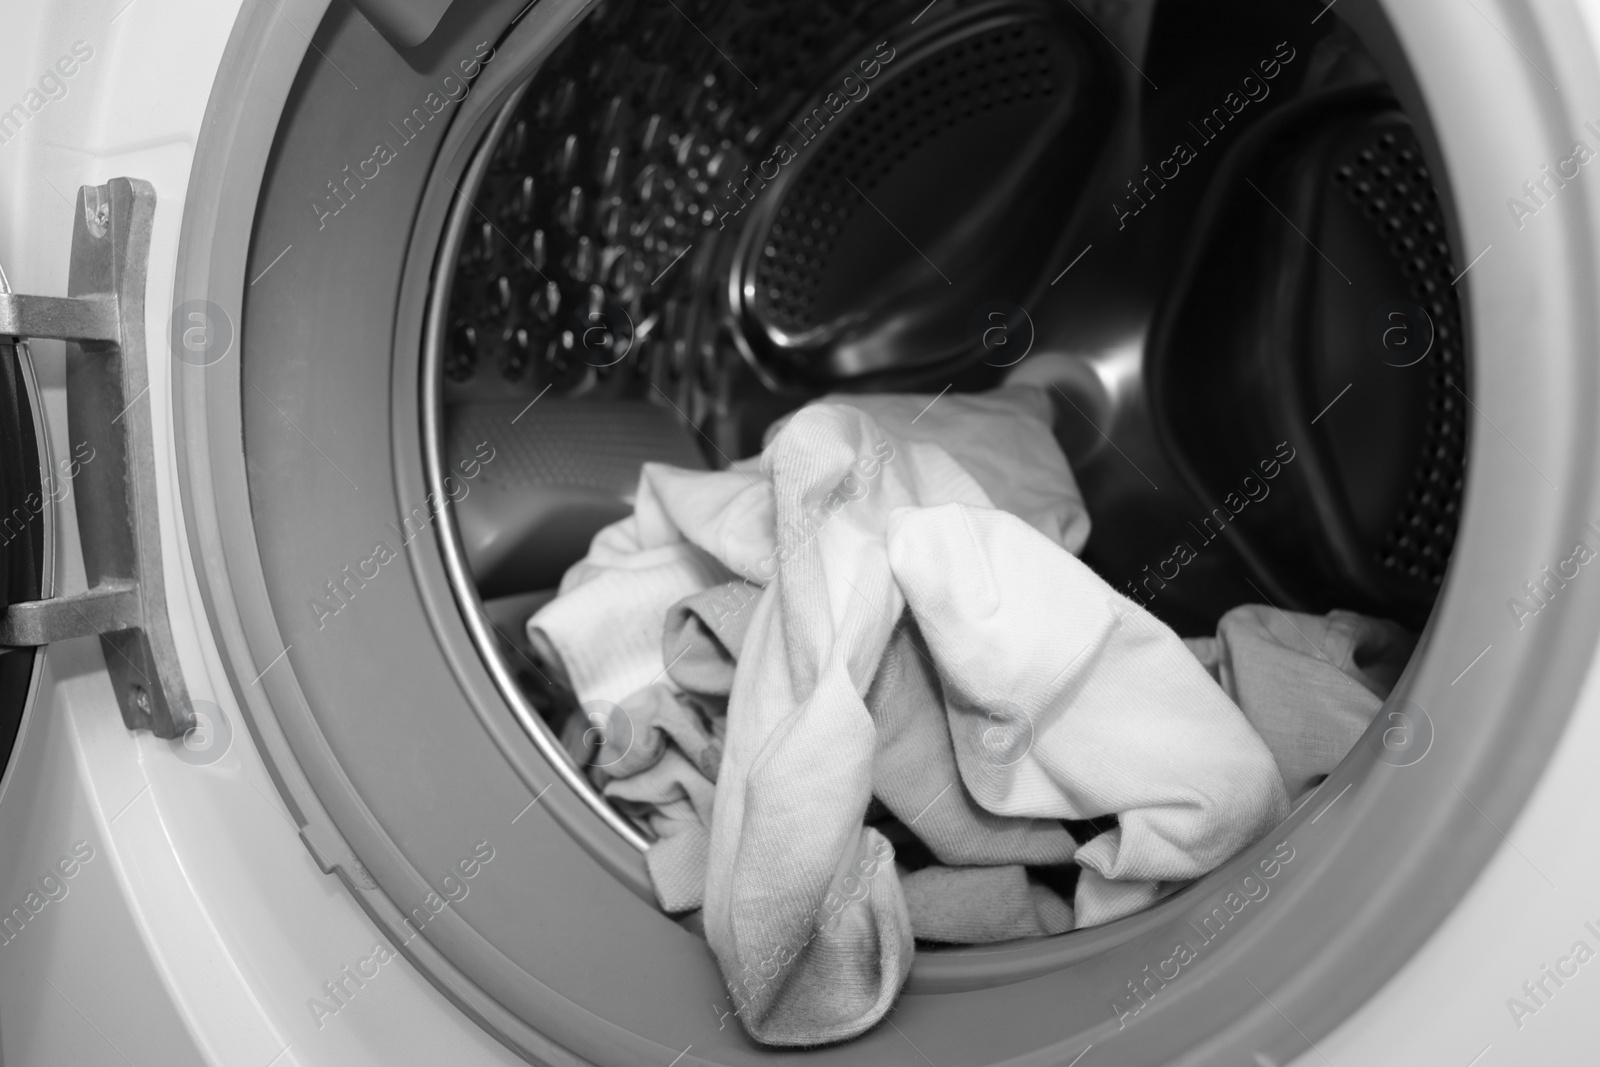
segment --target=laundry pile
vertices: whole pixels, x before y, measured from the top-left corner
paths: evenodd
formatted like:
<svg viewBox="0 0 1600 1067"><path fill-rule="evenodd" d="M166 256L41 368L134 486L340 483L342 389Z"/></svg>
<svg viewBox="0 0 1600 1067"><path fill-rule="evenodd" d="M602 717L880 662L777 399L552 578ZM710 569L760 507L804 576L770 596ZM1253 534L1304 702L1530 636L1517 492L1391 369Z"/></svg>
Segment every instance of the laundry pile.
<svg viewBox="0 0 1600 1067"><path fill-rule="evenodd" d="M1287 816L1291 799L1329 772L1364 730L1410 653L1410 636L1393 625L1343 612L1317 618L1246 605L1223 617L1215 638L1183 640L1079 561L1090 519L1050 427L1049 398L1020 385L980 395L829 397L775 424L760 455L712 473L645 464L631 516L604 529L528 626L530 640L584 706L566 740L605 794L655 834L646 862L662 908L673 913L702 907L703 926L748 1033L769 1045L815 1045L856 1036L883 1018L908 975L915 940L972 943L1062 932L1123 917L1220 864Z"/></svg>

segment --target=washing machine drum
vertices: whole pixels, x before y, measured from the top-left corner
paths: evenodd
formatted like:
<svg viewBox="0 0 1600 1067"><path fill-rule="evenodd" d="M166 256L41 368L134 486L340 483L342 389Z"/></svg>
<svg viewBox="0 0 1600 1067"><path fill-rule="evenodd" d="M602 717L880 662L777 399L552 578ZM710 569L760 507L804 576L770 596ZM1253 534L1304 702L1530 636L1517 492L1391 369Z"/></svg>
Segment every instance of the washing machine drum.
<svg viewBox="0 0 1600 1067"><path fill-rule="evenodd" d="M1081 18L1062 5L977 5L887 14L878 4L843 8L815 28L789 11L721 10L707 33L739 43L765 91L726 62L707 71L683 64L697 31L679 13L619 6L587 20L538 72L502 129L447 290L451 333L445 397L457 452L482 430L480 404L593 396L679 402L678 421L710 435L709 462L724 462L753 448L773 413L826 391L969 388L995 384L1031 354L1068 350L1097 315L1081 313L1046 334L1027 312L1061 300L1048 284L1097 167L1119 154L1107 146L1120 94L1105 54ZM1153 419L1117 428L1119 446L1156 453L1176 484L1164 495L1130 466L1086 479L1098 536L1086 556L1111 581L1183 630L1207 633L1222 610L1248 599L1317 612L1344 606L1422 626L1444 576L1463 490L1465 382L1454 261L1437 195L1410 123L1383 86L1356 73L1301 91L1184 177L1199 220L1148 223L1177 276L1128 286L1154 301L1153 342L1144 362ZM547 406L524 431L540 434L549 469L529 473L549 489L465 506L467 545L480 591L490 596L553 585L598 518L615 515L597 498L580 521L548 494L571 495L574 482L617 500L633 487L635 457L591 421L600 410L634 427L625 410ZM1169 183L1145 169L1114 197L1139 211ZM684 434L637 440L640 458L682 457ZM1292 62L1253 84L1286 100L1299 88ZM1081 376L1051 383L1068 423ZM1177 571L1215 540L1224 546L1184 578ZM1178 92L1211 71L1181 70L1168 78ZM1331 41L1323 60L1349 58L1356 49Z"/></svg>
<svg viewBox="0 0 1600 1067"><path fill-rule="evenodd" d="M784 1055L820 1063L929 1062L1288 1062L1355 1008L1434 927L1496 842L1457 801L1490 776L1485 749L1548 745L1552 730L1516 733L1502 686L1524 651L1477 663L1479 685L1449 688L1504 604L1469 590L1518 588L1530 552L1462 551L1469 401L1469 339L1459 276L1467 266L1438 145L1398 36L1378 2L1084 5L1008 0L656 3L541 2L453 6L423 46L394 48L355 9L335 5L316 34L278 121L253 220L237 364L183 371L193 407L243 421L205 446L220 552L196 551L241 622L217 639L251 686L243 695L313 849L466 1015L536 1062L755 1064L776 1055L745 1037L697 927L656 909L637 828L598 796L557 740L574 700L522 628L602 525L627 514L642 461L714 468L755 453L772 421L825 393L980 391L1018 380L1045 387L1094 524L1084 560L1183 634L1209 634L1224 611L1246 601L1315 612L1347 607L1425 630L1419 653L1374 727L1323 787L1329 795L1202 880L1115 924L1019 944L921 950L891 1020L848 1045ZM1535 530L1555 530L1558 511L1521 477L1482 483ZM1560 723L1566 679L1518 703L1521 721ZM1453 729L1434 733L1429 709L1448 699ZM1199 937L1176 977L1164 968Z"/></svg>

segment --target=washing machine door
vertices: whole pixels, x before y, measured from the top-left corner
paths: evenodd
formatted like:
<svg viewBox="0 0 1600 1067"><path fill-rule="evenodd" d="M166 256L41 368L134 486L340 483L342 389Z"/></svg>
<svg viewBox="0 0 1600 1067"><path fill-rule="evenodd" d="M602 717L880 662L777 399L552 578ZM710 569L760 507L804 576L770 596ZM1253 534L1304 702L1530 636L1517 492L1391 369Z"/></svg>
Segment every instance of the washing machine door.
<svg viewBox="0 0 1600 1067"><path fill-rule="evenodd" d="M40 456L49 453L40 447L40 428L34 417L38 394L25 344L12 337L0 337L0 456L5 457L0 463L0 619L13 604L35 601L41 596L41 576L49 573L46 497L54 500L59 485L40 469ZM34 647L17 637L13 645L0 638L0 767L8 765L32 686L35 660ZM10 293L9 285L0 271L0 294Z"/></svg>
<svg viewBox="0 0 1600 1067"><path fill-rule="evenodd" d="M534 1063L1290 1063L1341 1023L1416 951L1472 885L1542 772L1600 634L1600 588L1575 579L1529 588L1573 555L1595 495L1594 220L1544 227L1504 204L1542 161L1573 161L1580 94L1556 93L1535 58L1508 56L1500 29L1444 4L1081 5L1011 0L871 5L654 4L544 0L451 6L331 5L300 56L286 102L254 94L261 23L242 20L198 150L174 301L207 301L239 326L239 360L175 368L183 496L215 641L309 846L408 958L476 1024ZM826 391L975 391L1032 375L1059 394L1057 428L1097 523L1084 559L1183 633L1205 633L1225 607L1251 599L1314 611L1353 605L1420 629L1418 651L1366 736L1283 824L1223 865L1134 916L1052 938L921 953L887 1023L841 1046L775 1051L747 1037L697 924L662 914L645 873L646 834L598 795L559 738L572 698L520 629L599 526L628 512L627 488L644 459L712 469L755 453L770 422ZM1241 522L1170 597L1146 575L1172 554L1172 528L1210 511L1243 461L1282 438L1305 452L1288 491ZM1514 35L1560 55L1572 12L1506 4ZM1589 202L1571 175L1541 181L1528 214ZM1395 321L1427 341L1423 360L1396 358ZM1567 59L1575 85L1592 86L1593 56ZM787 124L813 154L773 149Z"/></svg>

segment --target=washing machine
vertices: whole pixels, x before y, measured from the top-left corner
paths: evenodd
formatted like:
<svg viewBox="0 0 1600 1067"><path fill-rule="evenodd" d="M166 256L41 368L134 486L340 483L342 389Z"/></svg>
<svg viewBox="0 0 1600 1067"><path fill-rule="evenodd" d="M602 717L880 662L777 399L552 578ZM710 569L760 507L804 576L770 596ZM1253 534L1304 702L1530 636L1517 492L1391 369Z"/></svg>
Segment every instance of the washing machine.
<svg viewBox="0 0 1600 1067"><path fill-rule="evenodd" d="M0 492L0 1057L6 1064L598 1064L1251 1065L1593 1063L1600 1015L1599 680L1600 404L1599 5L1575 0L821 0L241 0L4 4L8 62L0 83ZM814 1048L766 1048L747 1036L695 918L662 913L645 870L646 833L596 791L561 739L581 707L522 627L601 527L627 514L641 461L715 470L758 452L772 422L822 394L975 392L1018 381L1043 386L1095 525L1084 561L1183 635L1206 634L1233 604L1382 615L1420 635L1415 652L1365 736L1270 835L1138 914L1070 934L980 946L923 946L889 1017L854 1041ZM1294 455L1270 498L1240 498L1240 482L1282 446ZM1225 537L1183 532L1224 506Z"/></svg>

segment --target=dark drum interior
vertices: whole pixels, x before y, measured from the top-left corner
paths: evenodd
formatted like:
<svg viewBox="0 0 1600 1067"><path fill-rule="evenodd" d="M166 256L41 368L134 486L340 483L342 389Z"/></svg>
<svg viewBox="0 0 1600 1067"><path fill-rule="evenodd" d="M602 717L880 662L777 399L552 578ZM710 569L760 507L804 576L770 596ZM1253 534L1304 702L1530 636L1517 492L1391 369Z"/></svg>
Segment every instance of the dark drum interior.
<svg viewBox="0 0 1600 1067"><path fill-rule="evenodd" d="M1275 2L1085 5L1009 0L795 5L748 0L697 7L608 0L583 17L493 125L479 187L462 189L460 234L434 284L442 315L445 454L452 463L489 438L500 455L456 509L461 543L509 669L555 735L576 708L557 671L544 670L522 627L603 525L628 515L641 461L716 469L757 452L772 420L824 393L979 391L1017 380L1045 387L1055 403L1055 427L1094 520L1084 560L1184 636L1210 633L1225 610L1247 601L1314 613L1345 607L1422 629L1443 580L1460 514L1466 445L1464 337L1445 219L1414 128L1363 45L1335 16L1308 24L1302 7ZM1110 19L1146 20L1144 51L1127 55L1101 27Z"/></svg>

